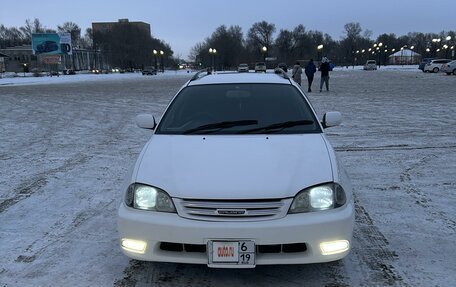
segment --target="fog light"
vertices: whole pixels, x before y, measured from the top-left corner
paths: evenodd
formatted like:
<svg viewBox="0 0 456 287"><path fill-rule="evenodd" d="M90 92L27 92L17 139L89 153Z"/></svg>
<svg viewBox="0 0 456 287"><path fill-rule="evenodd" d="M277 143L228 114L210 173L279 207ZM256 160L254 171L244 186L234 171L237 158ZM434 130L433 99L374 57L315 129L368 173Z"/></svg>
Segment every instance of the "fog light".
<svg viewBox="0 0 456 287"><path fill-rule="evenodd" d="M341 253L346 251L350 249L350 245L348 240L338 240L336 241L324 242L320 243L320 247L322 255L331 255Z"/></svg>
<svg viewBox="0 0 456 287"><path fill-rule="evenodd" d="M126 250L131 252L143 254L145 251L147 244L146 242L138 240L128 239L123 239L122 238L121 243L122 248Z"/></svg>

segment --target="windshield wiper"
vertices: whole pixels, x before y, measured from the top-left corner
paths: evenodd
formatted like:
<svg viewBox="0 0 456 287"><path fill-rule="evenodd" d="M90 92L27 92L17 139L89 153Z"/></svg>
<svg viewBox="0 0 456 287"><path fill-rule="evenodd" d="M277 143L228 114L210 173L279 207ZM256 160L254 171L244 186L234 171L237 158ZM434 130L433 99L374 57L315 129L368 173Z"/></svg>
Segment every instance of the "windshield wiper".
<svg viewBox="0 0 456 287"><path fill-rule="evenodd" d="M244 130L237 133L241 134L256 133L263 131L265 132L263 133L271 133L283 130L283 129L296 126L305 125L310 125L314 124L314 121L310 120L300 120L296 121L289 121L278 123L273 124L266 126L252 129Z"/></svg>
<svg viewBox="0 0 456 287"><path fill-rule="evenodd" d="M201 131L212 130L211 133L221 129L230 128L237 126L254 125L258 124L258 120L238 120L236 121L226 121L215 123L208 124L200 126L184 131L183 134L190 134Z"/></svg>

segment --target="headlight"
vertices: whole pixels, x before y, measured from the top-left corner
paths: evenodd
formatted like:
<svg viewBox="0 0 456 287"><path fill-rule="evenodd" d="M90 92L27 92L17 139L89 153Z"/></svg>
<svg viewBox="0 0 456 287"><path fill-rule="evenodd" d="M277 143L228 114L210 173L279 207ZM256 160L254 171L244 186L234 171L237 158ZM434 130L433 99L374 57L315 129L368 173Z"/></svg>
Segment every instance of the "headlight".
<svg viewBox="0 0 456 287"><path fill-rule="evenodd" d="M294 199L288 213L300 213L324 210L336 208L341 206L345 204L346 200L346 196L344 191L342 187L338 184L334 183L329 183L305 189L297 194Z"/></svg>
<svg viewBox="0 0 456 287"><path fill-rule="evenodd" d="M126 205L137 209L154 211L175 213L176 211L172 200L168 194L164 191L158 188L142 184L134 183L129 186L127 192L125 199Z"/></svg>

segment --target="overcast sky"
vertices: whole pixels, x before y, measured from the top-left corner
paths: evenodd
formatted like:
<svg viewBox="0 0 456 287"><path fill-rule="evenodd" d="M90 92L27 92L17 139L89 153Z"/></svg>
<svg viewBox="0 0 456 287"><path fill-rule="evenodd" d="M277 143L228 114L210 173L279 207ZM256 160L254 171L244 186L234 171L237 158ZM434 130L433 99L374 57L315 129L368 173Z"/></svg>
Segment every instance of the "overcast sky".
<svg viewBox="0 0 456 287"><path fill-rule="evenodd" d="M343 25L349 22L359 22L362 28L372 30L374 38L383 33L393 33L401 35L411 32L438 32L456 29L454 0L413 1L409 0L383 0L379 1L365 0L316 0L312 1L302 0L232 0L228 1L208 0L163 0L159 1L149 0L82 0L71 1L59 0L34 0L2 1L0 5L0 23L8 27L23 25L26 19L39 18L46 27L55 29L57 25L67 21L75 22L84 30L91 26L91 22L116 21L121 18L127 18L131 21L142 21L150 24L153 36L161 39L170 44L176 56L186 58L192 46L208 37L219 25L240 25L245 35L253 23L264 20L275 24L277 29L276 35L282 29L292 29L299 24L303 24L307 29L318 30L329 34L336 40L343 36Z"/></svg>

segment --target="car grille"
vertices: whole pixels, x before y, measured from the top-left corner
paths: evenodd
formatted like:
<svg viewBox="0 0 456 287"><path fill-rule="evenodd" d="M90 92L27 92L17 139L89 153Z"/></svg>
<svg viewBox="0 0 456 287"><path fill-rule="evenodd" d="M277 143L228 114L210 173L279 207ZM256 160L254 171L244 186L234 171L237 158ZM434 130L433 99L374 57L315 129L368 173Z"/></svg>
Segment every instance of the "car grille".
<svg viewBox="0 0 456 287"><path fill-rule="evenodd" d="M292 243L290 244L286 244L264 245L256 245L256 252L265 254L266 253L295 253L304 252L308 249L306 243ZM202 244L185 244L181 243L161 242L159 248L164 251L179 252L207 253L206 245Z"/></svg>
<svg viewBox="0 0 456 287"><path fill-rule="evenodd" d="M200 200L178 199L174 198L174 202L176 203L176 208L180 216L185 218L210 221L257 221L281 218L285 216L293 199L286 199L280 200L276 199L272 200L248 200L244 201L238 200Z"/></svg>

